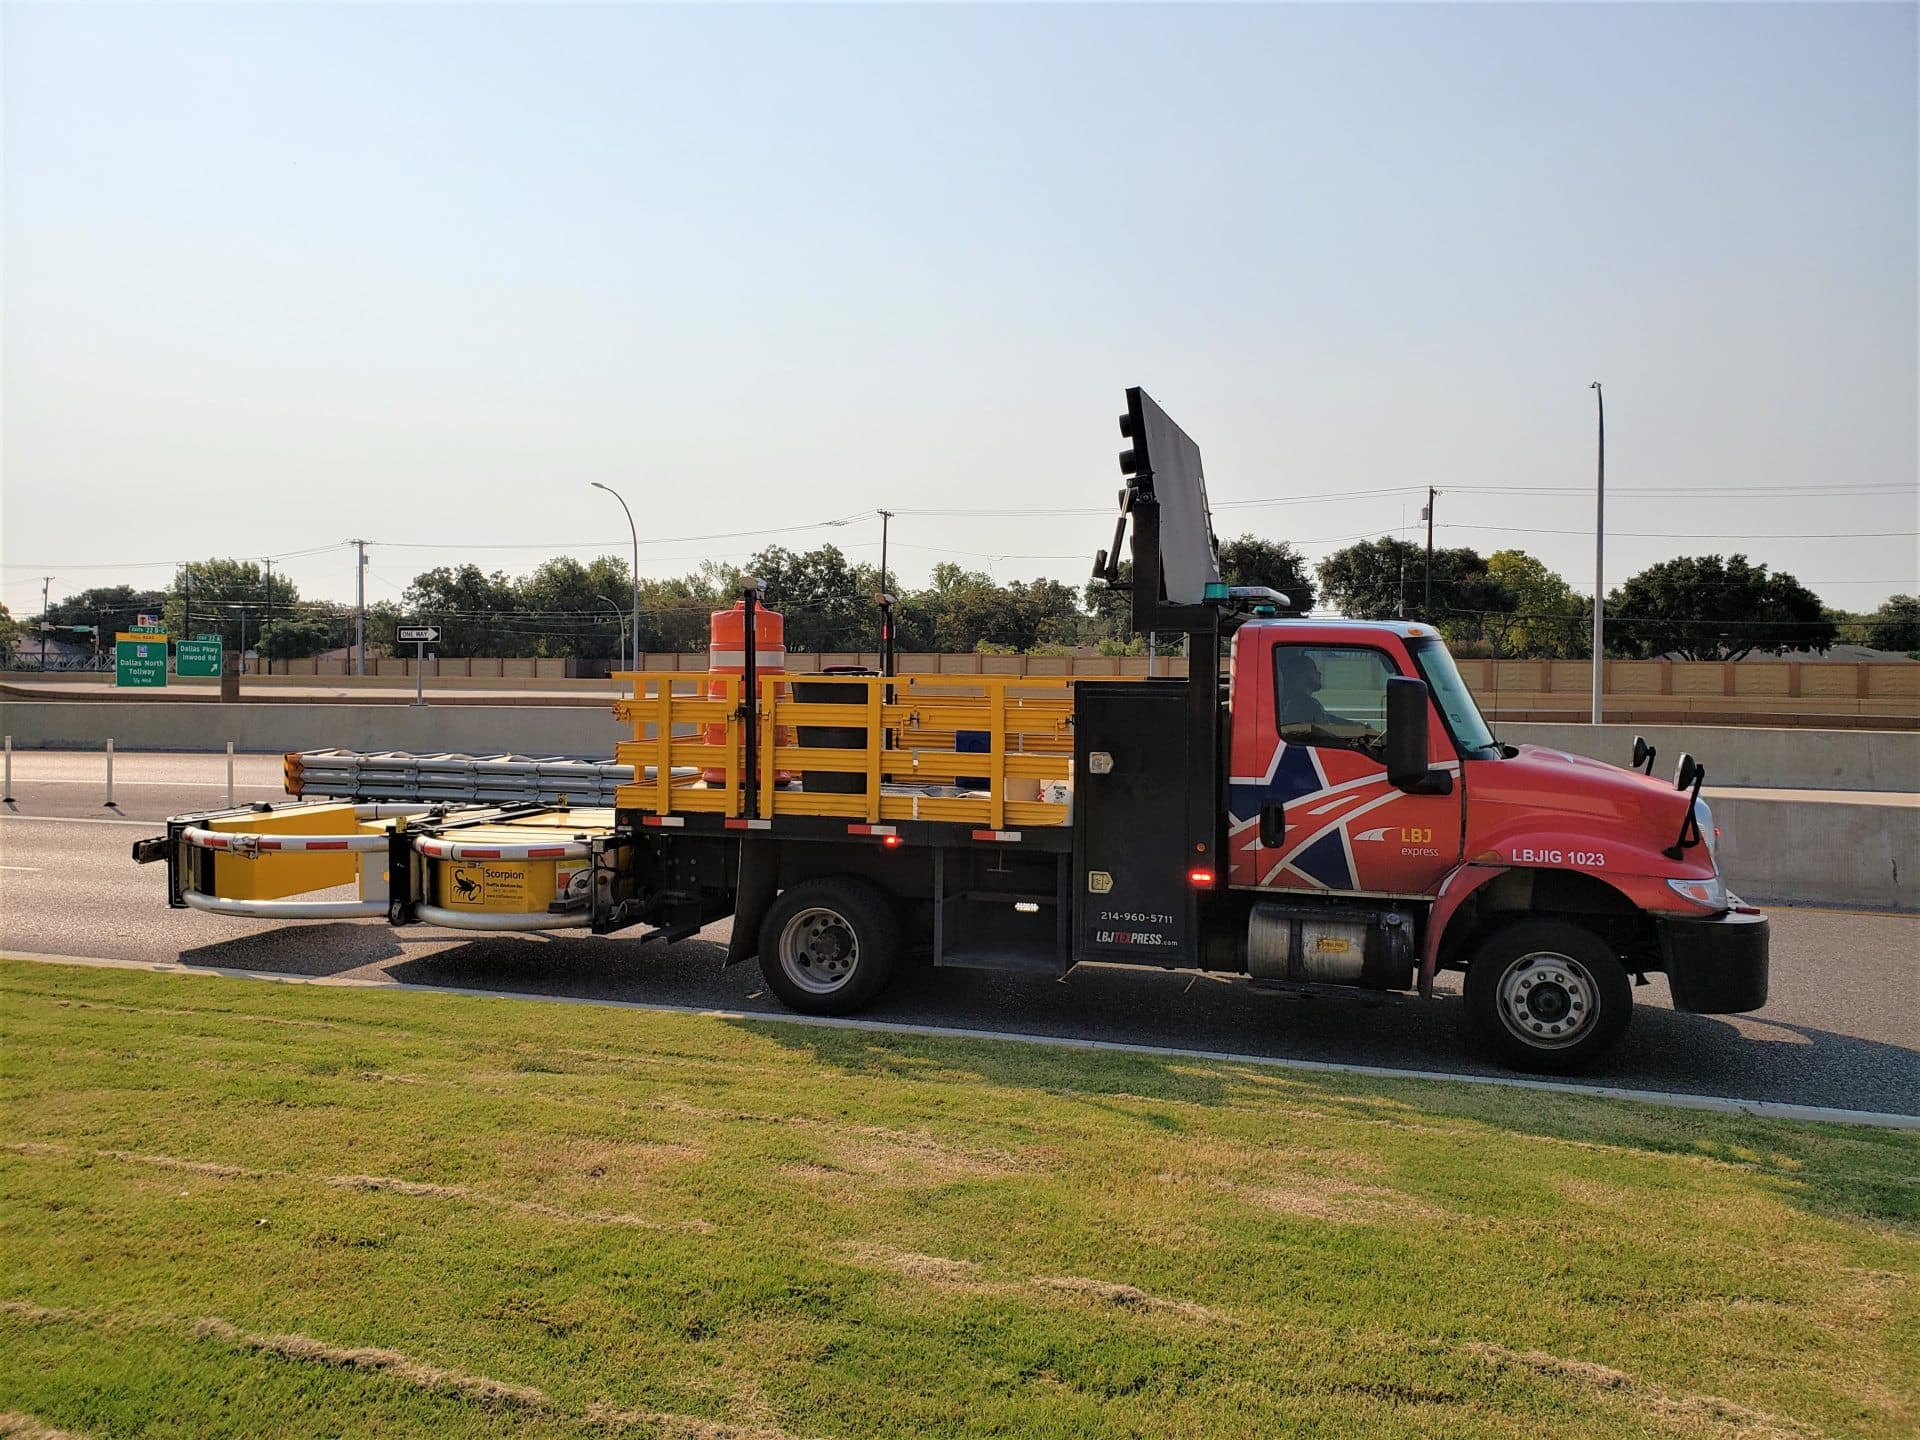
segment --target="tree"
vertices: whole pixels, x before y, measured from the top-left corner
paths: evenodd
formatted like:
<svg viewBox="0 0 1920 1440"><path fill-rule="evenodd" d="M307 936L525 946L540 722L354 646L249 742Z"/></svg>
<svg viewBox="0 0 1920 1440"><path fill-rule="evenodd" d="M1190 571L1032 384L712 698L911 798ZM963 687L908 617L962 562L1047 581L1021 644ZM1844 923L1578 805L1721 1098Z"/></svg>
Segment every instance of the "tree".
<svg viewBox="0 0 1920 1440"><path fill-rule="evenodd" d="M811 652L871 650L877 643L879 623L876 602L879 588L877 568L850 564L837 546L825 545L800 554L775 545L751 557L746 570L762 582L765 603L783 613L788 649Z"/></svg>
<svg viewBox="0 0 1920 1440"><path fill-rule="evenodd" d="M437 567L416 576L403 594L402 604L407 618L438 626L441 633L435 652L448 658L531 654L530 642L523 640L509 618L518 603L513 583L504 572L485 573L471 563L457 567ZM374 640L370 615L369 644Z"/></svg>
<svg viewBox="0 0 1920 1440"><path fill-rule="evenodd" d="M1827 651L1835 641L1836 625L1824 612L1818 597L1791 575L1750 563L1745 555L1681 557L1654 565L1634 576L1607 598L1609 646L1628 656L1653 657L1671 654L1690 660L1739 659L1756 650L1776 654L1802 649Z"/></svg>
<svg viewBox="0 0 1920 1440"><path fill-rule="evenodd" d="M22 630L21 624L11 616L10 612L4 603L0 603L0 652L10 655L14 643Z"/></svg>
<svg viewBox="0 0 1920 1440"><path fill-rule="evenodd" d="M1287 596L1295 609L1303 611L1311 608L1316 598L1316 588L1304 560L1289 542L1267 540L1248 533L1222 543L1217 547L1222 580L1230 587L1266 586Z"/></svg>
<svg viewBox="0 0 1920 1440"><path fill-rule="evenodd" d="M641 581L642 650L695 652L707 649L710 641L710 616L713 611L731 608L740 598L745 580L737 567L710 560L685 576Z"/></svg>
<svg viewBox="0 0 1920 1440"><path fill-rule="evenodd" d="M1129 589L1109 586L1103 580L1091 579L1084 584L1082 592L1082 606L1091 617L1087 626L1089 637L1097 644L1127 644L1137 639L1132 630L1132 597ZM1118 566L1116 578L1119 587L1131 586L1131 562L1123 559Z"/></svg>
<svg viewBox="0 0 1920 1440"><path fill-rule="evenodd" d="M228 558L212 558L178 567L163 609L167 634L176 641L217 633L230 651L240 651L243 637L249 645L263 624L270 608L276 616L289 618L303 608L295 585L283 574L272 574L270 582L259 563Z"/></svg>
<svg viewBox="0 0 1920 1440"><path fill-rule="evenodd" d="M1487 561L1469 546L1434 550L1432 561L1433 614L1425 614L1427 561L1424 547L1398 537L1384 536L1377 540L1355 543L1324 558L1317 568L1323 596L1345 615L1357 619L1422 618L1434 624L1455 644L1483 641L1488 628L1487 619L1512 613L1514 599L1488 574Z"/></svg>
<svg viewBox="0 0 1920 1440"><path fill-rule="evenodd" d="M125 584L88 589L54 603L48 609L47 619L55 626L98 626L103 647L111 649L114 635L131 629L141 614L163 614L167 598L166 591L139 589ZM276 579L276 597L281 593Z"/></svg>
<svg viewBox="0 0 1920 1440"><path fill-rule="evenodd" d="M1591 651L1591 604L1575 593L1568 582L1535 557L1516 549L1495 551L1487 560L1487 577L1509 597L1512 608L1485 616L1485 627L1494 654L1547 658L1583 658Z"/></svg>
<svg viewBox="0 0 1920 1440"><path fill-rule="evenodd" d="M514 586L519 613L515 618L525 654L610 660L622 653L629 622L631 602L630 569L625 561L605 555L584 564L571 557L561 556L546 561Z"/></svg>
<svg viewBox="0 0 1920 1440"><path fill-rule="evenodd" d="M296 616L288 619L277 618L262 630L256 649L262 658L270 660L310 659L330 647L331 628L325 616Z"/></svg>
<svg viewBox="0 0 1920 1440"><path fill-rule="evenodd" d="M1875 649L1912 653L1920 650L1920 595L1896 595L1891 597L1872 614L1867 631L1867 644Z"/></svg>

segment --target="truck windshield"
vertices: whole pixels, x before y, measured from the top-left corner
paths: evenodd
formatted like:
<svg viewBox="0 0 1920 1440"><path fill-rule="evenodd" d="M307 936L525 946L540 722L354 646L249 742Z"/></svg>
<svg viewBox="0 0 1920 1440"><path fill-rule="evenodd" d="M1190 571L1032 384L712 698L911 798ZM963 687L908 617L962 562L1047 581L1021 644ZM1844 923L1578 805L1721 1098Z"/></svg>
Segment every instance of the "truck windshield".
<svg viewBox="0 0 1920 1440"><path fill-rule="evenodd" d="M1499 757L1500 749L1460 674L1450 653L1438 638L1408 641L1408 648L1438 707L1445 718L1463 758L1488 759Z"/></svg>

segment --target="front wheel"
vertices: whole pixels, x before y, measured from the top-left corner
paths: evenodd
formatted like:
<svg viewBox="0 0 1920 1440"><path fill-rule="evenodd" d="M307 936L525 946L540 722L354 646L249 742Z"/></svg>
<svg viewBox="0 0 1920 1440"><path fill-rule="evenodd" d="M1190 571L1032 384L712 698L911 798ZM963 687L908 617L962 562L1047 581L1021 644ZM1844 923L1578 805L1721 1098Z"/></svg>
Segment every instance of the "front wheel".
<svg viewBox="0 0 1920 1440"><path fill-rule="evenodd" d="M1464 1019L1473 1037L1510 1066L1527 1070L1566 1074L1586 1067L1617 1042L1627 1028L1632 1004L1628 976L1609 943L1591 931L1566 921L1522 920L1494 932L1471 957L1465 982Z"/></svg>
<svg viewBox="0 0 1920 1440"><path fill-rule="evenodd" d="M874 998L888 981L901 943L898 919L889 897L872 883L849 876L810 880L782 892L767 913L759 935L759 964L769 987L789 1008L809 1014L842 1015L856 1011Z"/></svg>

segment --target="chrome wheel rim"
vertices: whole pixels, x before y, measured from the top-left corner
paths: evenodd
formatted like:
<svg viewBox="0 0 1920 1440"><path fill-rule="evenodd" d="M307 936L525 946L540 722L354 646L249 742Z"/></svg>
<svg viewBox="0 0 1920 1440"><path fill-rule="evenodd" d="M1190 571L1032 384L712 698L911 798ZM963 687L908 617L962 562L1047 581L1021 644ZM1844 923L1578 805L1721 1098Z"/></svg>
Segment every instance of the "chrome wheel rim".
<svg viewBox="0 0 1920 1440"><path fill-rule="evenodd" d="M1598 988L1591 973L1577 959L1555 952L1531 952L1512 963L1501 978L1497 1009L1504 1028L1528 1046L1537 1049L1562 1049L1577 1043L1592 1029L1598 1018Z"/></svg>
<svg viewBox="0 0 1920 1440"><path fill-rule="evenodd" d="M843 987L853 975L860 958L859 943L850 923L842 915L829 909L816 907L797 912L783 928L779 939L778 958L783 974L798 987L813 994L829 994Z"/></svg>

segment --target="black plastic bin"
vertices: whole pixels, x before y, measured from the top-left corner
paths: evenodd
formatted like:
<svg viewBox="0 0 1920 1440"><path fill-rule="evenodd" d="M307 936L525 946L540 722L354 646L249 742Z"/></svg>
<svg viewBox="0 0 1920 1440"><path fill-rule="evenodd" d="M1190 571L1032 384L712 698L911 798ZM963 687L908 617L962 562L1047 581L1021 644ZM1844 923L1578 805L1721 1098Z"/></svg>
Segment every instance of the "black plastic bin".
<svg viewBox="0 0 1920 1440"><path fill-rule="evenodd" d="M812 726L800 724L796 726L799 748L844 749L865 749L869 742L867 726ZM834 683L824 683L795 679L791 683L795 700L800 704L843 704L864 703L867 688ZM806 770L802 769L802 790L817 793L866 794L868 777L863 773ZM826 667L817 673L827 676L876 676L879 672L863 667Z"/></svg>

